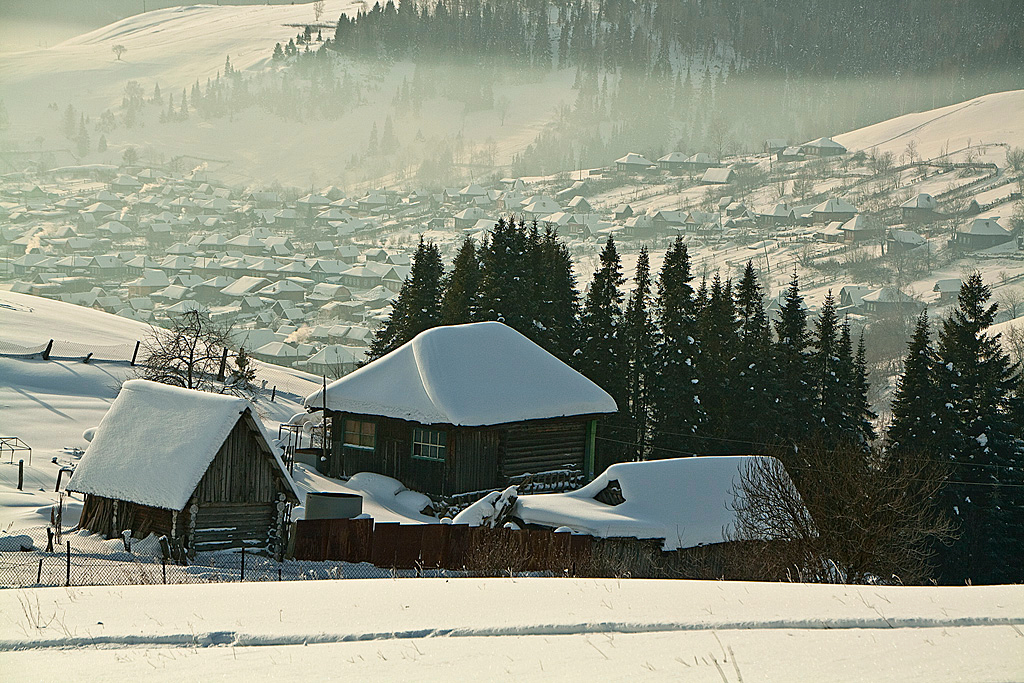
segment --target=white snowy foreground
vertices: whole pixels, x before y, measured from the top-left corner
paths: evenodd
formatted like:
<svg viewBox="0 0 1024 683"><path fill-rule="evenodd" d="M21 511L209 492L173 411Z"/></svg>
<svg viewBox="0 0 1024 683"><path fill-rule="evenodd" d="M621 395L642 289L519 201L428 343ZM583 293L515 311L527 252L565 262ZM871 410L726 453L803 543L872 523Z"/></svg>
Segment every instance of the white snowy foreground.
<svg viewBox="0 0 1024 683"><path fill-rule="evenodd" d="M779 681L814 680L871 681L1020 681L1024 676L1024 587L880 587L684 581L529 579L409 579L214 585L57 588L0 591L0 667L5 681L56 680L73 671L75 680L116 680L145 675L146 680L507 680L592 680Z"/></svg>

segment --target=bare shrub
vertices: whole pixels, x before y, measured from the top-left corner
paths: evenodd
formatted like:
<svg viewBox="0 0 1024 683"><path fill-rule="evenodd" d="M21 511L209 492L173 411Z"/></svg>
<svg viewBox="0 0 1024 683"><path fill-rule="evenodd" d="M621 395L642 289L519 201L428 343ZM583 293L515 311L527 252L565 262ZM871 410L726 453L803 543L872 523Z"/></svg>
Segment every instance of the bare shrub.
<svg viewBox="0 0 1024 683"><path fill-rule="evenodd" d="M733 535L736 540L771 539L756 556L748 558L750 569L767 577L785 575L794 581L848 583L892 583L915 584L926 582L932 574L937 543L948 543L955 537L950 523L934 504L947 476L944 468L930 457L914 454L899 457L850 445L832 449L809 448L785 454L786 470L776 461L760 459L749 464L736 488L737 525Z"/></svg>

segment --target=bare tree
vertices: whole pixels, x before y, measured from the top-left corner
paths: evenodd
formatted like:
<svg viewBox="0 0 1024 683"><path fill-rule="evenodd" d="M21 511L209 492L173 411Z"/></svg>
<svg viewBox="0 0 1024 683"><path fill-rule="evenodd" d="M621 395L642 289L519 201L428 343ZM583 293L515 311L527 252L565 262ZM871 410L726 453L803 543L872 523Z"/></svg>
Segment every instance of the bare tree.
<svg viewBox="0 0 1024 683"><path fill-rule="evenodd" d="M124 53L126 53L127 49L124 45L120 44L116 44L111 48L118 61L120 61Z"/></svg>
<svg viewBox="0 0 1024 683"><path fill-rule="evenodd" d="M141 362L137 369L137 377L180 387L222 393L224 386L217 381L223 382L225 370L221 366L225 351L230 345L229 329L214 323L201 311L196 310L183 313L171 319L169 329L153 328L151 334L143 343L143 353ZM244 375L247 369L243 365L241 369Z"/></svg>
<svg viewBox="0 0 1024 683"><path fill-rule="evenodd" d="M786 575L792 580L811 582L869 583L874 582L914 584L929 580L938 543L948 543L954 536L950 522L944 518L934 503L946 480L945 468L930 456L911 454L898 457L878 451L867 453L853 445L830 449L807 448L786 455L796 486L778 460L761 459L751 462L736 488L734 506L738 516L732 540L772 540L749 561L755 564L757 573L768 579Z"/></svg>
<svg viewBox="0 0 1024 683"><path fill-rule="evenodd" d="M325 8L325 4L324 0L317 0L313 3L313 7L315 18L315 22L319 23L320 20L324 13Z"/></svg>
<svg viewBox="0 0 1024 683"><path fill-rule="evenodd" d="M1024 290L1018 287L1004 289L998 298L999 306L1009 313L1010 319L1016 319L1024 304Z"/></svg>

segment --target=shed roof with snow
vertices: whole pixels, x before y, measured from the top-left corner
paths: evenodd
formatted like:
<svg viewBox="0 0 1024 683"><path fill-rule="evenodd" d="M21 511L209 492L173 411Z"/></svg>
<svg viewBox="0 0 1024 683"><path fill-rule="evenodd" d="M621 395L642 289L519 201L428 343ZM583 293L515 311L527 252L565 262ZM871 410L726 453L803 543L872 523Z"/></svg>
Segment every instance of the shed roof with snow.
<svg viewBox="0 0 1024 683"><path fill-rule="evenodd" d="M249 402L238 397L184 389L145 380L128 380L98 426L92 441L76 468L68 487L71 491L171 510L183 509L219 450L243 414L251 409ZM291 482L277 453L267 442L267 450L272 453L287 482Z"/></svg>
<svg viewBox="0 0 1024 683"><path fill-rule="evenodd" d="M428 424L449 424L459 426L484 426L538 419L609 413L617 411L615 401L597 385L515 330L497 321L438 327L424 331L403 346L327 386L327 410L381 416ZM306 398L305 405L313 410L324 405L322 389Z"/></svg>

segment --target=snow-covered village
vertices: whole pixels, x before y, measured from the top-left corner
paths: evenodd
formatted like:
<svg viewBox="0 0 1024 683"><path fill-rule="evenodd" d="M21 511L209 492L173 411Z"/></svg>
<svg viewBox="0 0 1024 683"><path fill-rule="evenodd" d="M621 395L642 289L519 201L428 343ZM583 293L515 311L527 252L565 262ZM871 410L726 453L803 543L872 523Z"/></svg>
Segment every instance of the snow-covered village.
<svg viewBox="0 0 1024 683"><path fill-rule="evenodd" d="M859 4L833 0L477 0L182 3L178 0L0 0L0 680L358 679L363 680L1015 681L1024 680L1024 21L1017 0Z"/></svg>

